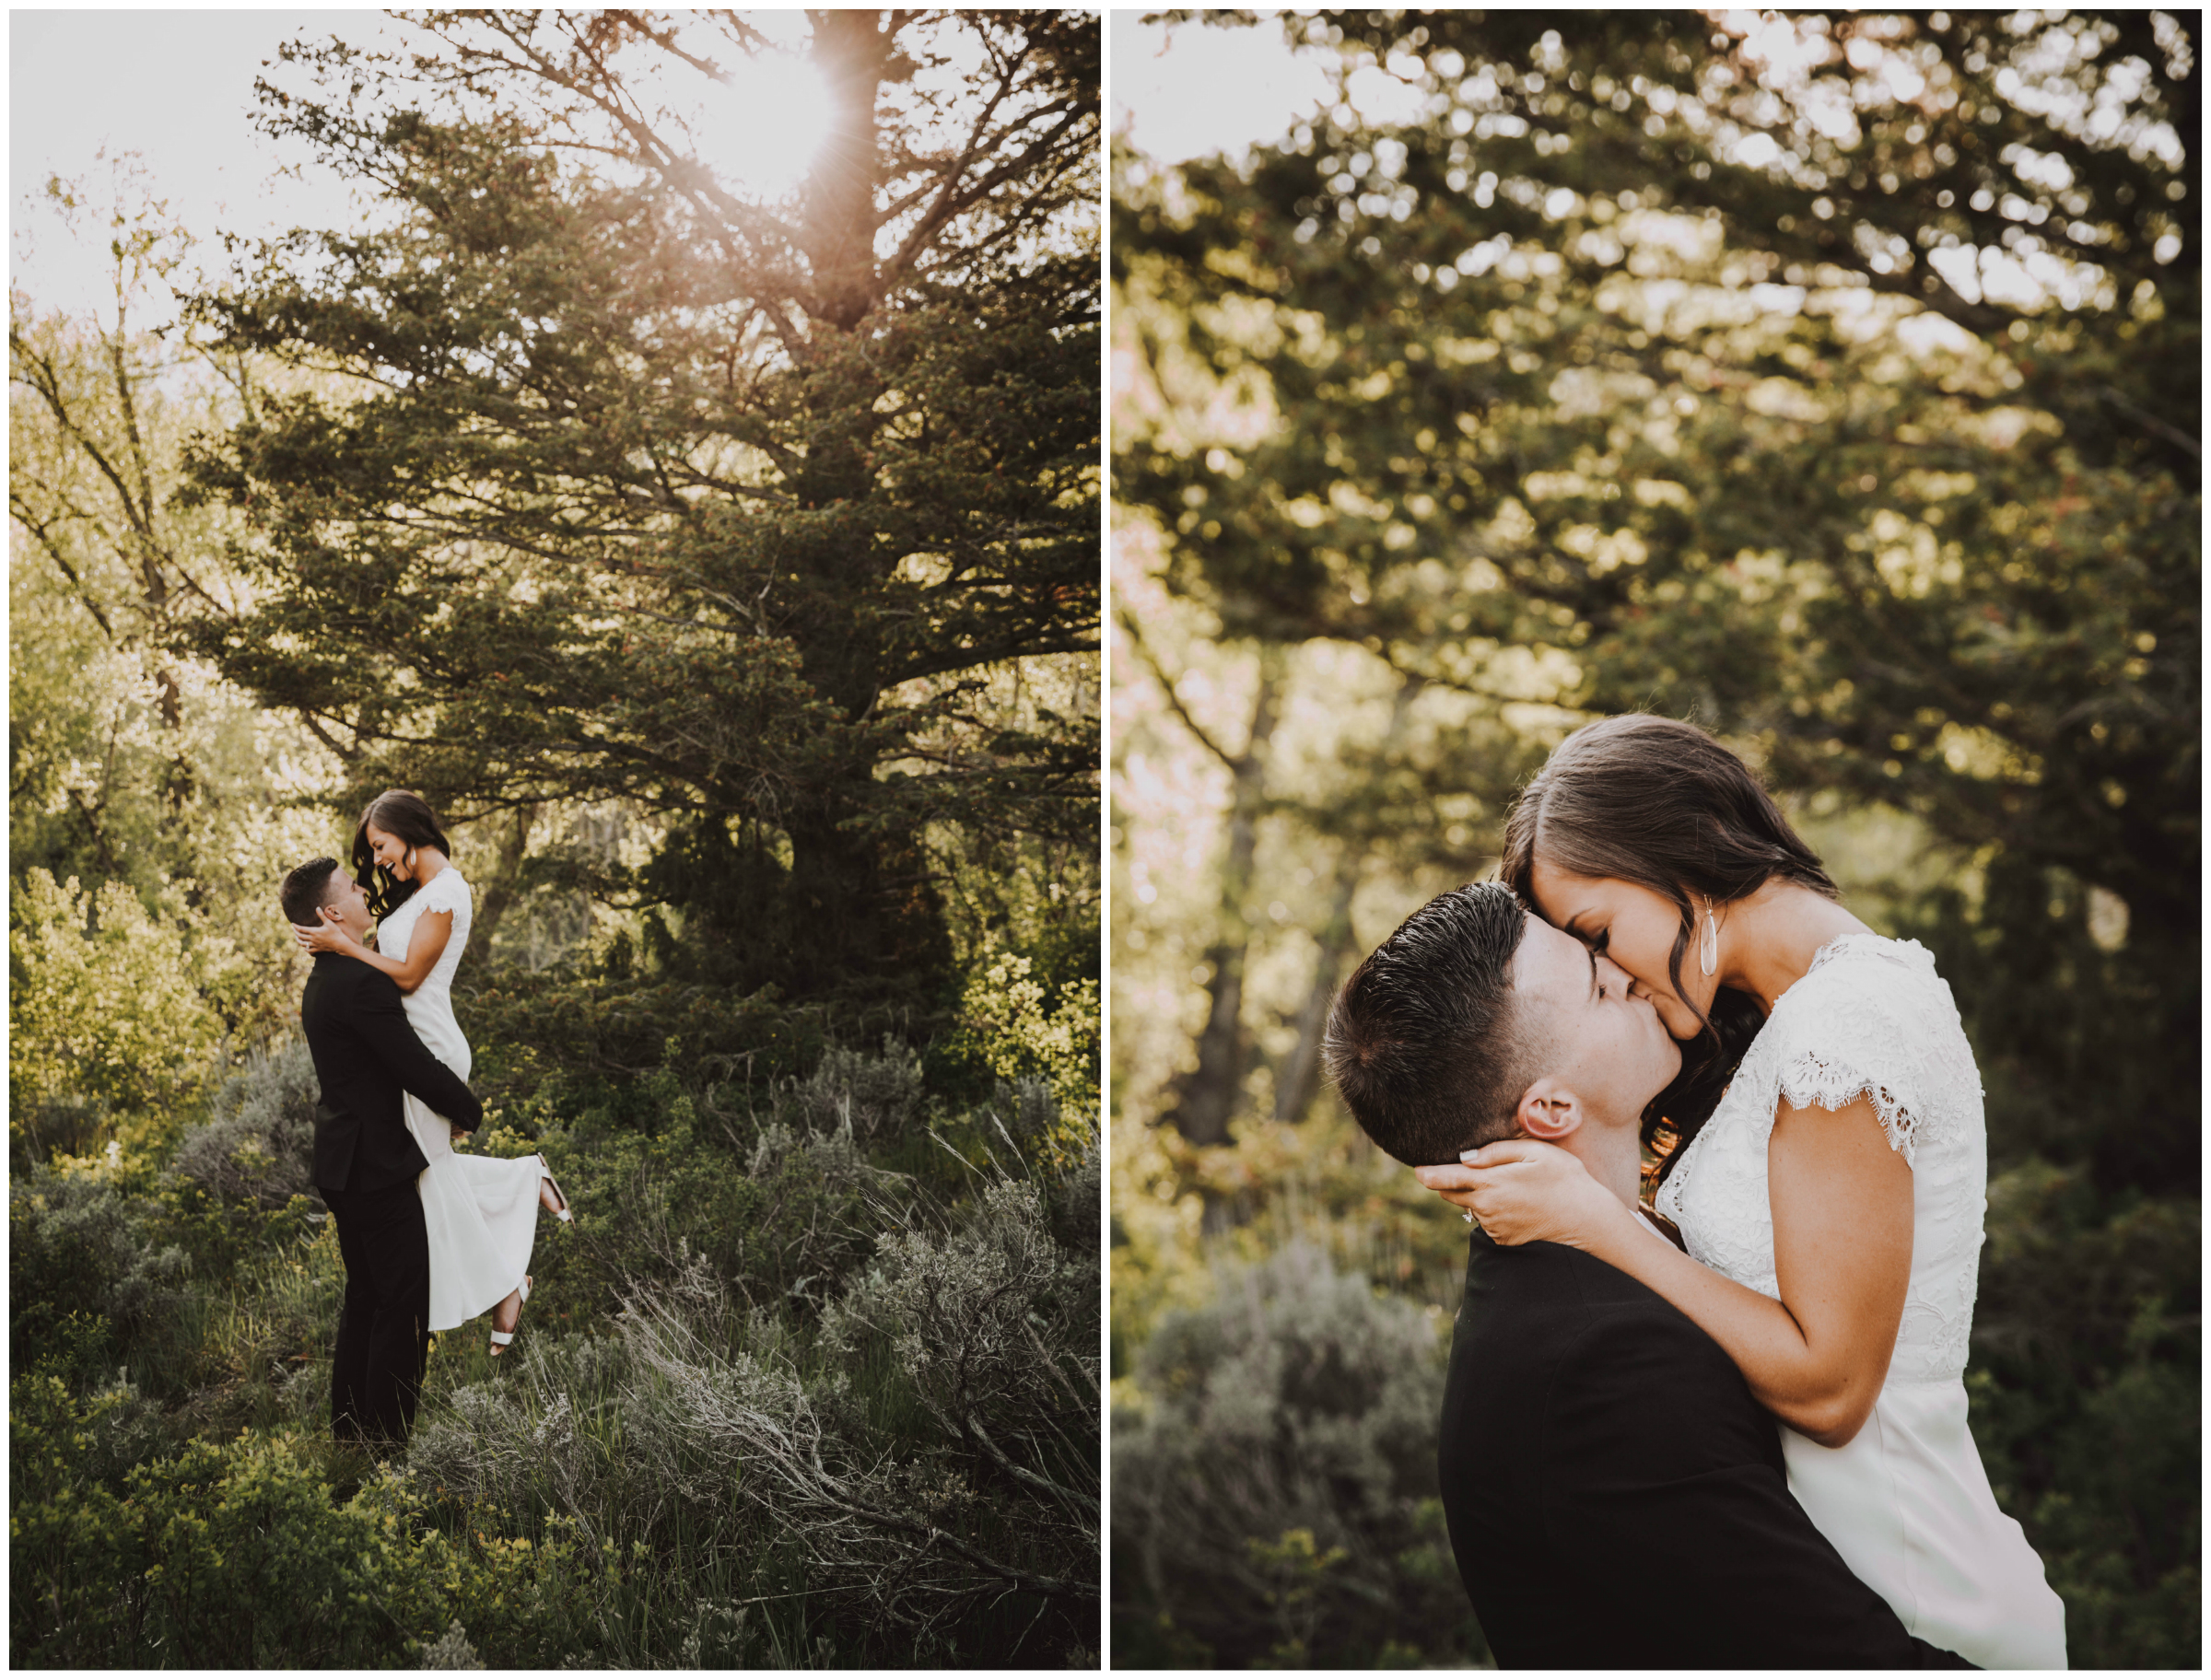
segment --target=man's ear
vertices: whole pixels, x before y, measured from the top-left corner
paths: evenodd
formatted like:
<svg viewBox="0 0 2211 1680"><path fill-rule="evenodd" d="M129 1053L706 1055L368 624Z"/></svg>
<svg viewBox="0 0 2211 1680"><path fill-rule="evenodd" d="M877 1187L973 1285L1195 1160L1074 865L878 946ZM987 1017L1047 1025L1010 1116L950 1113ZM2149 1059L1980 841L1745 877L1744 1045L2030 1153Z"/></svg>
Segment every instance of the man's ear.
<svg viewBox="0 0 2211 1680"><path fill-rule="evenodd" d="M1515 1123L1522 1135L1539 1141L1559 1143L1579 1129L1585 1117L1583 1107L1574 1093L1555 1077L1546 1076L1532 1083L1523 1094L1515 1112Z"/></svg>

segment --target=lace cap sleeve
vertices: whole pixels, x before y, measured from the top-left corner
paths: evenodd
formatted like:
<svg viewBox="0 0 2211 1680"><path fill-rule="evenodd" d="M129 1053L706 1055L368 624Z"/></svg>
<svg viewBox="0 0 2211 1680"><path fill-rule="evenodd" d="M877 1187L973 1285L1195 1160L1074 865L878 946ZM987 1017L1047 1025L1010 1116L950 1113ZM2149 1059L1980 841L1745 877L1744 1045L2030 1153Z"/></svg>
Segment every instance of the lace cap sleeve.
<svg viewBox="0 0 2211 1680"><path fill-rule="evenodd" d="M1937 1023L1932 1019L1935 999L1921 997L1889 963L1832 963L1799 1000L1794 994L1778 1069L1778 1100L1786 1106L1838 1111L1863 1098L1873 1106L1890 1146L1914 1166L1917 1148L1936 1117L1930 1110ZM1951 1027L1956 1025L1954 1005L1948 1008Z"/></svg>
<svg viewBox="0 0 2211 1680"><path fill-rule="evenodd" d="M458 871L450 866L422 888L420 894L424 912L444 912L465 911L470 905L469 889Z"/></svg>

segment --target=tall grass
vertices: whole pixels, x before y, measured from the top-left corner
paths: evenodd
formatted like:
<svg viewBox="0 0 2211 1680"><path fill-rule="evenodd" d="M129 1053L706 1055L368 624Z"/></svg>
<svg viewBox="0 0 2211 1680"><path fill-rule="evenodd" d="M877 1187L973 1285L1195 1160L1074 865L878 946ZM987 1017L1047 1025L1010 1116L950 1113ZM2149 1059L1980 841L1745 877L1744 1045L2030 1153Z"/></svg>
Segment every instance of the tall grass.
<svg viewBox="0 0 2211 1680"><path fill-rule="evenodd" d="M806 1078L749 1094L656 1081L647 1126L599 1126L535 1103L478 1147L548 1151L578 1212L574 1228L541 1223L532 1297L511 1353L493 1360L482 1322L436 1337L412 1443L383 1462L329 1439L329 1359L344 1278L332 1227L284 1178L312 1091L294 1049L256 1063L162 1163L32 1165L11 1186L15 1413L16 1484L10 1655L18 1665L153 1666L189 1648L200 1664L841 1666L1095 1663L1098 1643L1097 1138L1039 1087L1001 1087L983 1104L958 1110L923 1089L920 1061L895 1041L879 1052L836 1052ZM207 1536L248 1532L322 1559L345 1601L302 1606L294 1575L222 1567Z"/></svg>

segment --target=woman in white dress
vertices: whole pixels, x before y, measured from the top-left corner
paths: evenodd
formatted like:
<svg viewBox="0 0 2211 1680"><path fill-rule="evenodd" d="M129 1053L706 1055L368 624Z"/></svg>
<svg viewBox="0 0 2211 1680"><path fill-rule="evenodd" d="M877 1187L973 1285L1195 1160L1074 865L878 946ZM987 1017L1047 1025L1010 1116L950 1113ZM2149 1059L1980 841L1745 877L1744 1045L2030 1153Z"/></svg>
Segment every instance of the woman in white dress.
<svg viewBox="0 0 2211 1680"><path fill-rule="evenodd" d="M1879 937L1842 906L1833 882L1740 761L1694 726L1637 714L1591 724L1565 741L1520 798L1508 822L1502 875L1538 913L1625 969L1686 1051L1683 1075L1645 1112L1645 1142L1670 1128L1655 1207L1679 1231L1686 1253L1655 1242L1570 1153L1517 1138L1419 1174L1508 1245L1540 1240L1576 1245L1638 1278L1691 1318L1727 1351L1780 1428L1792 1493L1856 1575L1888 1600L1910 1633L1985 1668L2064 1668L2064 1608L2018 1525L1998 1509L1970 1431L1964 1381L1985 1203L1985 1134L1979 1077L1950 994L1923 947Z"/></svg>
<svg viewBox="0 0 2211 1680"><path fill-rule="evenodd" d="M415 794L392 789L369 803L351 847L357 878L379 921L373 951L333 922L297 931L307 949L340 952L381 969L398 984L409 1021L427 1047L464 1080L472 1065L471 1050L453 1013L450 989L473 919L473 898L429 805ZM493 1313L492 1350L495 1357L511 1343L531 1283L527 1271L540 1205L563 1222L570 1219L567 1205L541 1154L506 1160L454 1152L450 1124L409 1092L404 1101L406 1124L428 1163L418 1178L430 1253L430 1330L447 1330L487 1311Z"/></svg>

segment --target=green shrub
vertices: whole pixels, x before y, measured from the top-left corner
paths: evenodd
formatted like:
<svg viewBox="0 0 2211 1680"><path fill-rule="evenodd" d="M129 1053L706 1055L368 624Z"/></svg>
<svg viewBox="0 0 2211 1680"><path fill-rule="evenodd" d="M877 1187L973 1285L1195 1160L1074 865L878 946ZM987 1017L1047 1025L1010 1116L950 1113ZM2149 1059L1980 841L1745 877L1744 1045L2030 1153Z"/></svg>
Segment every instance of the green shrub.
<svg viewBox="0 0 2211 1680"><path fill-rule="evenodd" d="M995 1467L1040 1489L1048 1482L1039 1464L1016 1465L1004 1449L1012 1444L1039 1461L1059 1458L1050 1446L1057 1432L1079 1422L1097 1394L1095 1254L1069 1253L1054 1242L1038 1190L1029 1183L1002 1181L989 1186L958 1230L941 1235L918 1229L887 1233L867 1272L823 1318L823 1344L835 1352L854 1353L869 1333L884 1338L921 1403L953 1438L970 1440ZM1055 1493L1071 1512L1095 1513L1095 1499L1068 1488Z"/></svg>
<svg viewBox="0 0 2211 1680"><path fill-rule="evenodd" d="M453 1538L423 1523L421 1500L392 1475L376 1475L348 1501L334 1503L319 1453L294 1439L188 1441L176 1455L135 1464L116 1477L118 1445L137 1425L135 1398L122 1391L79 1405L56 1378L37 1375L11 1385L11 1663L19 1666L142 1667L151 1658L190 1667L391 1667L461 1624L468 1640L502 1666L548 1666L580 1651L572 1541Z"/></svg>
<svg viewBox="0 0 2211 1680"><path fill-rule="evenodd" d="M896 1642L857 1649L887 1661L951 1660L961 1609L1012 1596L1026 1606L1010 1637L1048 1614L1063 1635L1094 1615L1098 1529L1096 1258L1057 1245L1036 1185L1000 1179L957 1207L941 1208L900 1181L876 1187L879 1207L897 1221L869 1267L829 1294L816 1332L785 1297L751 1301L701 1249L628 1282L616 1337L525 1337L494 1381L464 1382L427 1401L409 1452L408 1488L464 1521L529 1538L557 1523L591 1555L632 1560L621 1584L605 1583L613 1661L810 1660L808 1620L901 1632ZM807 1139L770 1122L743 1182L768 1184L848 1132ZM805 1612L740 1616L744 1597L784 1592L803 1581ZM680 1637L649 1605L683 1604Z"/></svg>
<svg viewBox="0 0 2211 1680"><path fill-rule="evenodd" d="M209 1102L209 1120L184 1132L172 1157L171 1171L180 1181L199 1186L222 1202L246 1202L270 1210L286 1208L293 1197L311 1192L314 1111L320 1097L320 1083L306 1042L295 1039L252 1055L243 1069L227 1080Z"/></svg>
<svg viewBox="0 0 2211 1680"><path fill-rule="evenodd" d="M1071 979L1059 988L1056 999L1035 974L1030 957L991 951L983 954L964 992L961 1033L1002 1080L1038 1077L1048 1082L1059 1107L1071 1118L1094 1116L1099 1103L1101 1033L1098 985L1094 978Z"/></svg>
<svg viewBox="0 0 2211 1680"><path fill-rule="evenodd" d="M48 871L33 867L18 884L10 904L10 1108L28 1115L51 1114L53 1102L91 1098L112 1107L127 1144L152 1142L197 1089L223 1027L205 992L209 959L227 950L227 942L199 932L189 920L165 922L149 914L135 892L119 881L82 887L75 877L58 883Z"/></svg>
<svg viewBox="0 0 2211 1680"><path fill-rule="evenodd" d="M833 1014L825 1005L781 1003L773 986L744 996L716 986L577 974L561 968L538 974L509 964L473 971L464 964L456 1001L480 1065L473 1081L488 1101L510 1101L532 1093L559 1077L570 1094L586 1094L589 1105L620 1116L633 1093L642 1094L642 1070L678 1068L711 1078L737 1078L764 1086L811 1069L832 1041Z"/></svg>
<svg viewBox="0 0 2211 1680"><path fill-rule="evenodd" d="M683 1489L660 1483L624 1442L629 1418L622 1396L629 1361L619 1340L585 1334L558 1338L525 1335L495 1381L462 1384L425 1406L408 1449L408 1477L414 1488L430 1498L505 1512L500 1526L519 1537L541 1537L551 1516L571 1523L587 1544L666 1541L660 1520Z"/></svg>
<svg viewBox="0 0 2211 1680"><path fill-rule="evenodd" d="M926 1442L895 1441L871 1426L880 1390L900 1368L850 1358L840 1345L811 1371L775 1349L760 1352L735 1345L738 1317L703 1264L668 1289L633 1301L621 1321L636 1377L625 1395L636 1407L627 1439L666 1485L720 1491L755 1514L823 1605L850 1621L898 1626L927 1641L899 1661L930 1661L960 1603L1022 1594L1037 1618L1056 1609L1065 1623L1094 1626L1097 1484L1094 1450L1086 1486L1069 1488L1050 1440L1018 1431L1019 1413L1003 1406L1004 1382L964 1411L965 1438L943 1429ZM981 1288L944 1303L970 1347L996 1339L987 1322L1001 1305ZM1044 1344L1040 1361L1066 1382L1082 1350ZM1006 1434L986 1444L986 1407ZM856 1365L877 1394L861 1393Z"/></svg>
<svg viewBox="0 0 2211 1680"><path fill-rule="evenodd" d="M799 1130L779 1120L702 1121L693 1102L668 1075L656 1076L659 1120L651 1135L548 1133L544 1139L582 1219L571 1255L565 1243L538 1274L541 1284L574 1273L572 1292L595 1311L613 1311L635 1284L674 1278L699 1255L751 1305L774 1310L786 1301L803 1312L833 1294L839 1281L864 1261L883 1221L874 1205L896 1177L871 1166L848 1127L821 1132Z"/></svg>
<svg viewBox="0 0 2211 1680"><path fill-rule="evenodd" d="M1086 1146L1065 1159L1060 1170L1041 1174L1041 1189L1054 1237L1062 1248L1078 1254L1096 1255L1101 1253L1102 1226L1101 1195L1104 1162L1099 1140L1092 1127ZM1043 1103L1035 1100L1046 1095L1041 1085L1028 1085L1019 1093L1028 1115L1041 1115ZM1025 1120L1024 1126L1036 1125L1035 1136L1045 1136L1041 1125Z"/></svg>
<svg viewBox="0 0 2211 1680"><path fill-rule="evenodd" d="M90 1156L103 1140L113 1136L113 1115L106 1101L77 1091L60 1091L31 1098L17 1097L11 1103L9 1120L11 1166L18 1171L64 1156Z"/></svg>
<svg viewBox="0 0 2211 1680"><path fill-rule="evenodd" d="M311 1064L290 1049L257 1059L227 1084L169 1160L20 1170L10 1186L18 1350L44 1361L15 1405L13 1654L38 1665L767 1666L1033 1661L1095 1651L1098 1471L1095 1143L1060 1161L1039 1140L1067 1129L1044 1088L1001 1090L987 1111L947 1118L913 1054L890 1042L880 1054L839 1052L745 1103L725 1088L690 1091L666 1068L626 1086L614 1114L574 1110L549 1079L493 1119L479 1148L549 1150L580 1216L573 1228L541 1223L524 1335L511 1356L490 1362L478 1324L439 1337L404 1467L385 1475L327 1437L329 1354L343 1279L332 1228L281 1174L311 1126ZM886 1172L884 1155L930 1170Z"/></svg>
<svg viewBox="0 0 2211 1680"><path fill-rule="evenodd" d="M181 1246L164 1240L159 1208L145 1197L132 1198L112 1173L97 1171L61 1172L42 1163L11 1173L9 1248L10 1370L28 1371L42 1353L59 1345L64 1323L73 1316L107 1321L120 1338L146 1348L172 1349L185 1324L187 1256Z"/></svg>
<svg viewBox="0 0 2211 1680"><path fill-rule="evenodd" d="M2083 1166L2062 1168L2032 1156L1992 1181L1968 1385L1974 1437L2000 1504L2020 1521L2067 1609L2068 1657L2076 1667L2163 1667L2192 1662L2200 1631L2201 1205L2192 1197L2104 1196Z"/></svg>
<svg viewBox="0 0 2211 1680"><path fill-rule="evenodd" d="M1436 1488L1434 1447L1445 1351L1430 1314L1335 1269L1323 1252L1299 1242L1257 1264L1222 1267L1209 1305L1165 1314L1140 1356L1132 1406L1117 1404L1114 1421L1115 1649L1177 1663L1372 1665L1395 1643L1413 1641L1427 1662L1464 1663L1484 1652L1451 1558Z"/></svg>
<svg viewBox="0 0 2211 1680"><path fill-rule="evenodd" d="M908 1128L920 1110L922 1095L921 1062L918 1055L894 1036L884 1036L881 1056L835 1047L825 1051L811 1076L778 1093L774 1105L778 1115L803 1130L825 1134L845 1126L861 1144L892 1143Z"/></svg>
<svg viewBox="0 0 2211 1680"><path fill-rule="evenodd" d="M74 1408L59 1382L32 1380L11 1389L12 1511L11 1661L28 1666L135 1666L152 1651L190 1666L371 1664L391 1647L375 1567L382 1532L356 1512L333 1511L327 1488L311 1469L280 1449L228 1451L204 1440L188 1442L179 1456L133 1467L118 1492L98 1476L99 1408Z"/></svg>

